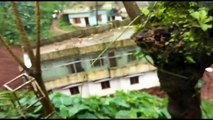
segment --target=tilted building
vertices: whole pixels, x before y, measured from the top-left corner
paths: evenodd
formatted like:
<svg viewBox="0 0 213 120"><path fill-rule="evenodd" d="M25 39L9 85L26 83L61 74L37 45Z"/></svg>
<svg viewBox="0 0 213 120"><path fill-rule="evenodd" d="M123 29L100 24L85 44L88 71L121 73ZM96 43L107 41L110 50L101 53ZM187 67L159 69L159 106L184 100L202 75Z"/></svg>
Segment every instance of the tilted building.
<svg viewBox="0 0 213 120"><path fill-rule="evenodd" d="M144 59L140 59L134 55L135 51L140 49L130 37L134 32L132 28L121 27L123 28L116 28L106 32L91 35L87 37L81 38L72 38L68 40L63 41L48 45L42 46L41 49L42 75L45 82L46 88L49 90L58 91L68 95L80 94L84 97L95 95L103 96L112 94L116 92L116 90L140 90L145 88L149 88L159 86L159 82L156 71L156 68L150 64Z"/></svg>

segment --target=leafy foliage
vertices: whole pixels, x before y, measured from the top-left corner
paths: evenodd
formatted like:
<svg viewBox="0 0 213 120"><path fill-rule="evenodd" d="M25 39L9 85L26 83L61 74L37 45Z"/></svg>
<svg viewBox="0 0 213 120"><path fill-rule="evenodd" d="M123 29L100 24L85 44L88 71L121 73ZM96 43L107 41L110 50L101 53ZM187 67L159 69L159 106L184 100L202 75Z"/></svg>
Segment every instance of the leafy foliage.
<svg viewBox="0 0 213 120"><path fill-rule="evenodd" d="M15 22L15 20L10 2L7 2L3 1L5 2L0 2L0 25L1 27L0 31L2 35L6 38L7 43L12 44L20 44L19 35ZM34 6L34 2L17 2L18 11L23 24L25 30L28 36L29 40L33 41L35 38L35 17ZM67 3L65 2L40 2L41 23L41 38L46 38L50 36L51 36L50 27L50 26L52 22L52 15L54 10L57 9L62 9L62 7L60 7Z"/></svg>
<svg viewBox="0 0 213 120"><path fill-rule="evenodd" d="M58 115L62 118L79 118L77 119L86 118L92 118L96 119L101 118L170 118L170 116L167 111L166 109L167 99L161 99L157 97L151 95L147 93L141 92L125 92L119 91L112 97L107 97L109 96L103 97L94 96L87 98L82 98L78 95L74 96L69 96L56 92L55 92L49 96L56 110ZM26 113L27 118L41 118L42 108L41 110L41 105L42 104L38 103L31 107ZM26 106L32 103L35 99L35 98L32 93L30 94L25 94L21 94L20 97L21 98L20 102L22 106ZM5 115L5 113L6 113L11 116L1 116L1 118L8 118L13 117L12 113L14 112L8 110L8 108L1 112L1 113ZM17 114L17 110L13 108L11 108L12 110L16 112L17 118L21 118L21 116Z"/></svg>
<svg viewBox="0 0 213 120"><path fill-rule="evenodd" d="M168 58L170 54L178 53L183 55L185 59L185 63L191 63L193 64L199 61L201 54L205 54L209 55L213 53L212 44L210 43L211 39L208 31L212 27L213 17L208 15L209 8L203 7L199 7L197 2L168 2L170 1L160 2L158 1L157 3L152 5L148 8L142 8L141 10L143 17L144 15L144 20L141 25L136 26L134 31L139 31L149 29L160 27L164 27L168 34L168 35L163 36L169 38L168 40L165 39L163 43L160 44L165 47L158 51L161 54L158 54L158 60L161 64L169 62ZM150 48L144 48L141 52L149 55L152 51L147 50ZM162 66L164 65L159 65Z"/></svg>
<svg viewBox="0 0 213 120"><path fill-rule="evenodd" d="M70 23L67 15L63 14L65 15L62 15L60 21L59 19L58 27L63 30L66 30L67 32L67 30L70 31L74 30L75 29Z"/></svg>
<svg viewBox="0 0 213 120"><path fill-rule="evenodd" d="M112 97L102 97L94 96L87 98L82 99L80 96L66 96L59 93L53 93L51 96L52 101L60 115L62 118L168 118L170 117L166 110L165 106L166 102L166 99L163 100L154 96L152 96L146 93L136 92L127 92L127 93L120 91L119 91ZM63 99L58 100L59 97Z"/></svg>
<svg viewBox="0 0 213 120"><path fill-rule="evenodd" d="M55 108L57 113L53 118L66 118L89 119L100 119L104 118L108 119L113 118L142 118L140 119L149 118L156 118L160 119L167 118L165 119L171 118L166 108L167 102L168 102L167 98L162 99L144 92L134 91L122 92L124 91L117 91L113 97L105 96L107 97L92 96L88 98L82 98L78 95L74 96L69 96L56 92L49 95L52 102ZM11 96L10 92L6 91L0 91L0 118L15 118L19 119L22 118L18 112L18 108L13 105L11 101L15 99ZM25 112L26 118L41 119L42 117L42 111L41 104L38 102ZM32 104L33 101L35 101L35 97L32 92L25 92L27 91L18 93L18 95L21 99L20 98L20 102L23 107ZM212 100L203 100L201 105L202 109L203 118L213 118L212 113L213 113L212 104L213 104Z"/></svg>

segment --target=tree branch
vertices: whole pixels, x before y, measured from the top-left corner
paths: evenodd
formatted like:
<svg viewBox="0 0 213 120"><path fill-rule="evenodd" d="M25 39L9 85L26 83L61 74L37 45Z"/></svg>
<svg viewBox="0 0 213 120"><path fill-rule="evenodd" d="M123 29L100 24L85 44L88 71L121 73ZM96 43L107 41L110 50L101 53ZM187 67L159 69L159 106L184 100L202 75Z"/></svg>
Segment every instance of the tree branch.
<svg viewBox="0 0 213 120"><path fill-rule="evenodd" d="M0 34L0 42L5 46L8 51L12 56L24 70L28 71L29 70L24 64L22 60L14 54L14 53L8 45L4 40L2 36Z"/></svg>
<svg viewBox="0 0 213 120"><path fill-rule="evenodd" d="M36 67L36 71L38 72L41 72L40 59L40 14L39 3L37 0L35 3L35 9L36 23L36 65L35 63Z"/></svg>
<svg viewBox="0 0 213 120"><path fill-rule="evenodd" d="M20 33L20 37L22 42L23 42L24 48L28 54L30 59L32 62L32 66L34 69L35 65L35 61L33 51L31 46L28 40L25 32L23 28L23 25L19 16L16 4L14 1L11 1L12 6L14 14L14 15L16 18L16 24L18 29Z"/></svg>

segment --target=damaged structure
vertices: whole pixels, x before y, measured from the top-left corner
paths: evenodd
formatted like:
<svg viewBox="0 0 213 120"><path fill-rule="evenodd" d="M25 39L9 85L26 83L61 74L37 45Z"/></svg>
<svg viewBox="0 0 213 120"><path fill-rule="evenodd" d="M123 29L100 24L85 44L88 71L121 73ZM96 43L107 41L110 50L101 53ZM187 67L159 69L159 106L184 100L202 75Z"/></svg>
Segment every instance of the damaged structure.
<svg viewBox="0 0 213 120"><path fill-rule="evenodd" d="M89 36L81 38L73 38L63 41L48 45L42 46L41 49L42 74L47 90L58 91L64 94L68 95L72 95L81 94L82 97L88 97L93 95L104 96L114 94L117 90L121 90L125 91L130 90L138 90L160 86L155 67L151 65L144 59L139 59L134 55L135 51L139 50L134 41L129 38L134 32L132 28L120 27L122 28L118 28L112 29L106 32L97 34L93 34Z"/></svg>

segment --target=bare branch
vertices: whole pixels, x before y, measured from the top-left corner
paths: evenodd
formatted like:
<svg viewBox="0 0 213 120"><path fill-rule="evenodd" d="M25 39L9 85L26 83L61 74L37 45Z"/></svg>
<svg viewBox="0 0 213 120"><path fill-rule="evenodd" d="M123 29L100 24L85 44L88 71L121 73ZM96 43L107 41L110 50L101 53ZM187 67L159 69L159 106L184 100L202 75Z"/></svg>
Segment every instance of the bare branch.
<svg viewBox="0 0 213 120"><path fill-rule="evenodd" d="M0 42L5 46L8 51L12 56L24 70L28 71L28 69L24 64L22 60L14 54L14 53L8 45L4 40L2 36L0 34Z"/></svg>
<svg viewBox="0 0 213 120"><path fill-rule="evenodd" d="M24 48L28 54L30 59L32 62L32 67L35 67L35 61L33 51L31 46L28 40L25 32L23 28L23 25L19 16L16 4L14 1L11 1L12 6L14 14L16 18L16 23L18 31L19 29L21 41L23 42Z"/></svg>
<svg viewBox="0 0 213 120"><path fill-rule="evenodd" d="M36 65L35 63L36 67L36 71L38 72L41 72L40 61L40 14L39 3L37 0L35 3L35 9L36 23Z"/></svg>

